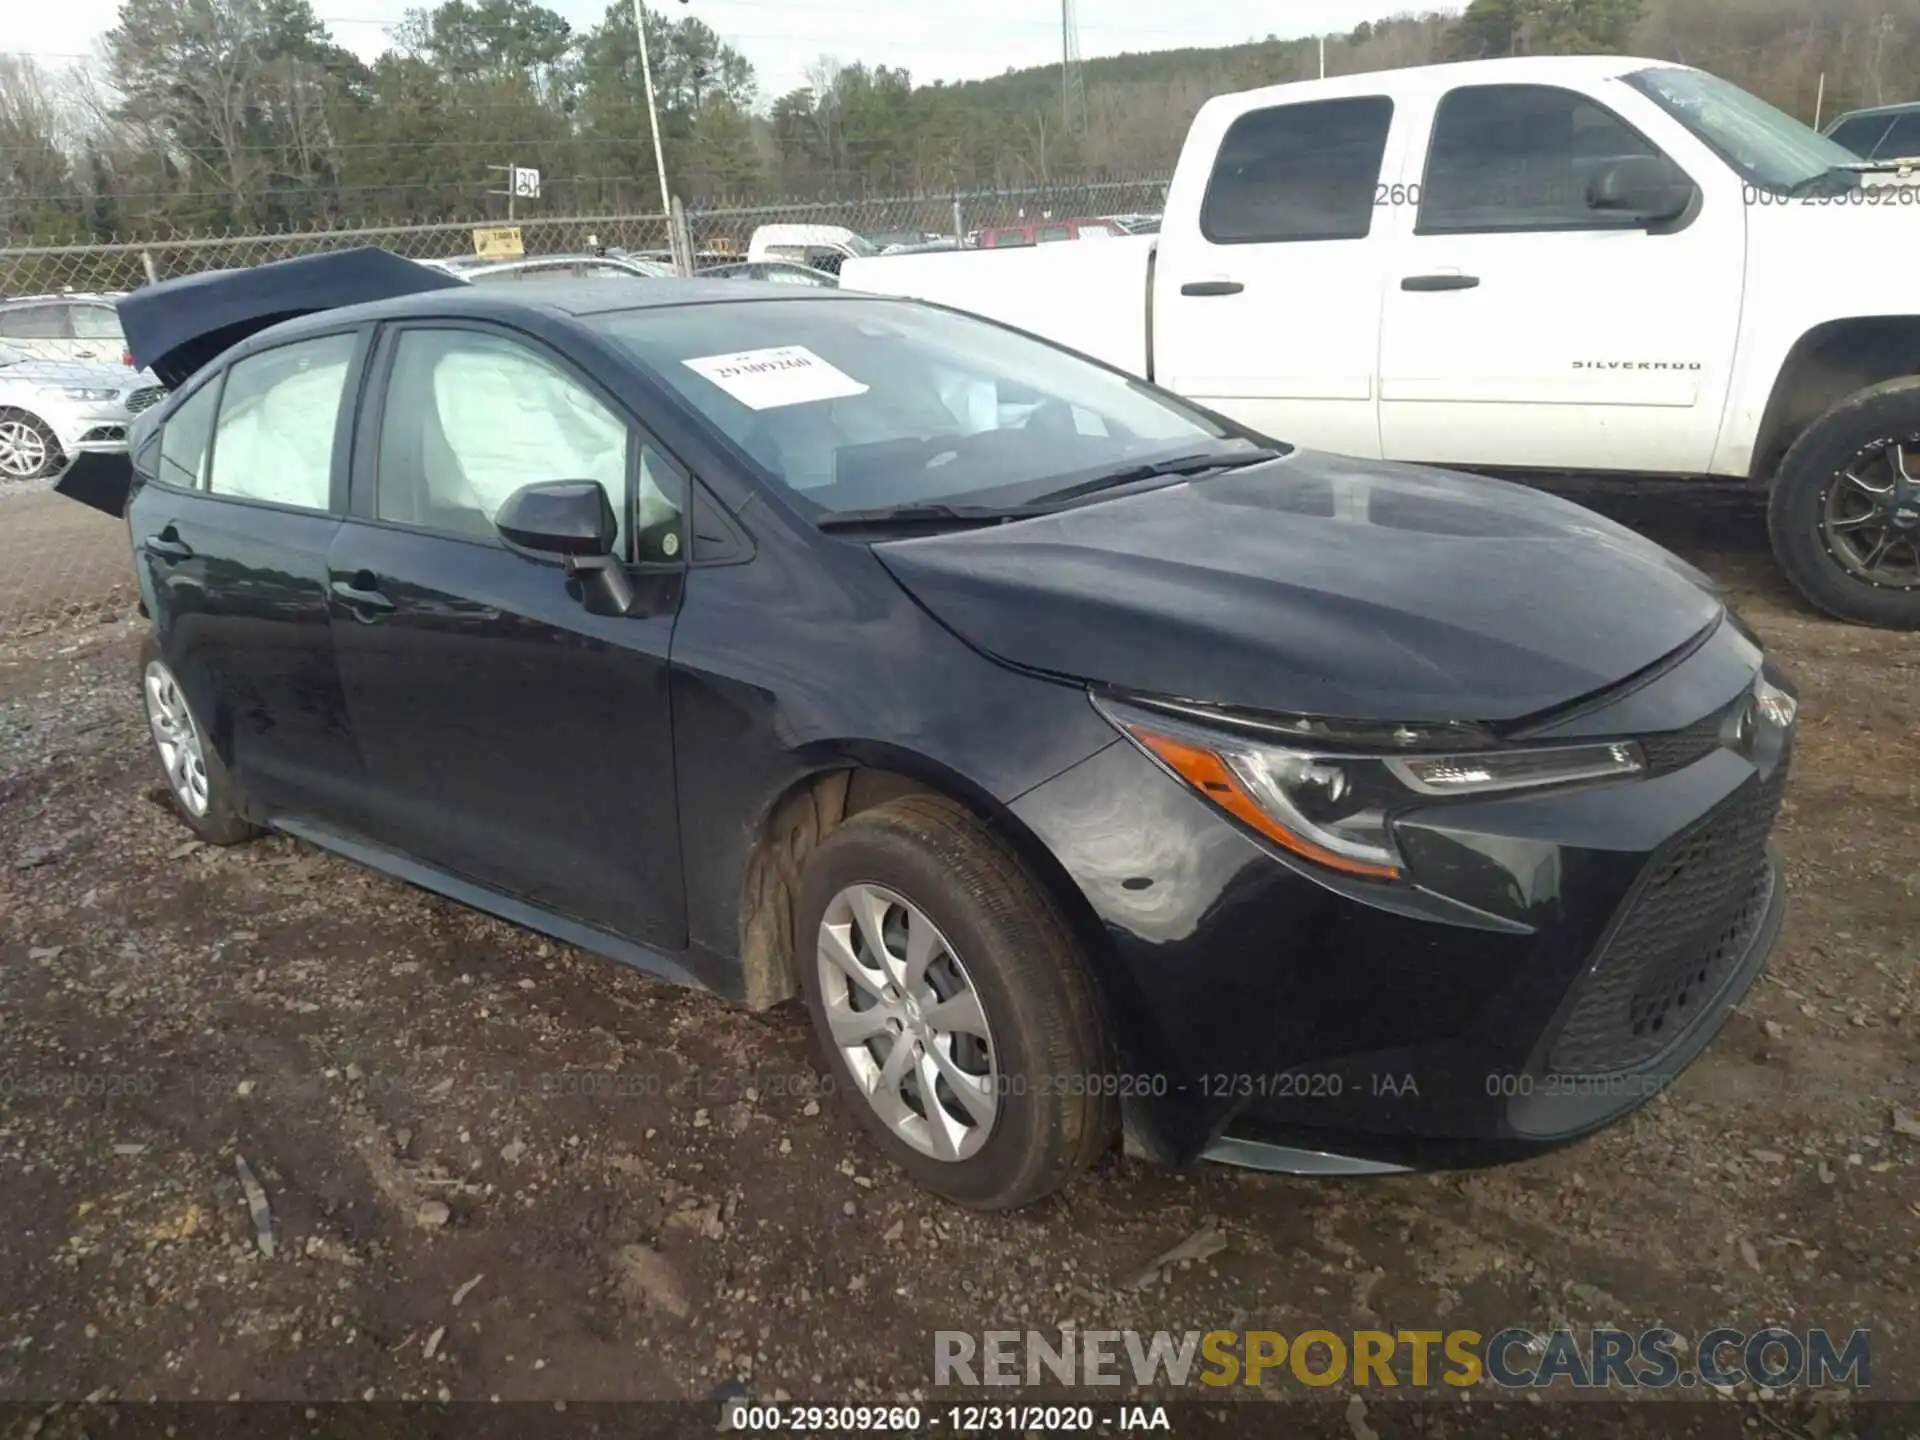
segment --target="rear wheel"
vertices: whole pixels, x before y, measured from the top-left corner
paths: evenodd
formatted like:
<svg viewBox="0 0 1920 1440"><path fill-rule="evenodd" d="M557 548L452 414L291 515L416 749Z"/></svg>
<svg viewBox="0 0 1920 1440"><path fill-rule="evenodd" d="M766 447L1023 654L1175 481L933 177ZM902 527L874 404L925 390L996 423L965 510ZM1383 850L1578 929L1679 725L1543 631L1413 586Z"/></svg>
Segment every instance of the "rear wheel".
<svg viewBox="0 0 1920 1440"><path fill-rule="evenodd" d="M1803 433L1786 455L1769 499L1769 528L1775 554L1791 581L1811 603L1839 619L1886 628L1920 629L1920 379L1908 378L1873 387L1842 401Z"/></svg>
<svg viewBox="0 0 1920 1440"><path fill-rule="evenodd" d="M58 471L65 464L65 457L56 434L44 421L24 410L8 408L0 410L0 483L41 479Z"/></svg>
<svg viewBox="0 0 1920 1440"><path fill-rule="evenodd" d="M203 841L222 846L241 843L259 832L241 813L239 793L154 639L149 636L141 656L142 693L160 767L175 809Z"/></svg>
<svg viewBox="0 0 1920 1440"><path fill-rule="evenodd" d="M1111 1143L1116 1117L1101 1009L1086 965L1064 919L1042 887L983 824L966 809L935 796L911 795L860 813L823 841L808 862L796 911L796 947L806 1001L836 1086L887 1155L932 1191L975 1209L1009 1209L1039 1199L1067 1182Z"/></svg>

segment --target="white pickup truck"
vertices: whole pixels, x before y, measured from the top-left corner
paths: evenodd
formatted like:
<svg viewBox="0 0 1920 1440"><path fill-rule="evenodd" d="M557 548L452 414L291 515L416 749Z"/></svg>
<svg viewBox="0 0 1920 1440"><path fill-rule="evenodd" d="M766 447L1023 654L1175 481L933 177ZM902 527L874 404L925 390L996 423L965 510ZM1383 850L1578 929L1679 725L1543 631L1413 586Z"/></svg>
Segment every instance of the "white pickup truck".
<svg viewBox="0 0 1920 1440"><path fill-rule="evenodd" d="M1773 548L1794 584L1819 608L1857 623L1920 628L1920 183L1893 161L1872 166L1740 88L1691 67L1621 57L1538 57L1355 75L1212 98L1196 116L1169 192L1161 233L1101 244L848 260L843 287L943 302L1046 336L1187 396L1261 433L1334 452L1486 470L1743 477L1769 485Z"/></svg>

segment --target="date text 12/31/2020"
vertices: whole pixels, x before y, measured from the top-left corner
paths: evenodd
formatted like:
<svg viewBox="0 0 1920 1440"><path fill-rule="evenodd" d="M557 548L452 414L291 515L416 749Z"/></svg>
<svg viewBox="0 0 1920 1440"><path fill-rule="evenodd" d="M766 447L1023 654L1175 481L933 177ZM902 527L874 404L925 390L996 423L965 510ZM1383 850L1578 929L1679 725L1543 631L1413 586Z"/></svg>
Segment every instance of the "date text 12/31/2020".
<svg viewBox="0 0 1920 1440"><path fill-rule="evenodd" d="M958 1404L939 1407L912 1405L759 1404L737 1399L723 1406L720 1430L750 1433L771 1433L853 1435L1093 1434L1174 1433L1176 1427L1167 1407L1153 1404Z"/></svg>

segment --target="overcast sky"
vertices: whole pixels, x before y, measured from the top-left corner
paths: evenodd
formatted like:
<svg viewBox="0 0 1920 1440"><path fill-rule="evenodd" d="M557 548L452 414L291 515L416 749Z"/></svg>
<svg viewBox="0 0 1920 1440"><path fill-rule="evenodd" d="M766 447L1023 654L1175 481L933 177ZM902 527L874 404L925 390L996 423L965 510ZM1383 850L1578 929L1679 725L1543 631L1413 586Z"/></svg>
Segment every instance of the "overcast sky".
<svg viewBox="0 0 1920 1440"><path fill-rule="evenodd" d="M805 71L822 54L907 68L918 82L980 78L1014 67L1056 62L1060 54L1059 0L726 0L646 0L675 15L697 14L753 61L764 102L805 83ZM1282 38L1350 29L1360 21L1410 9L1458 8L1387 0L1175 0L1078 0L1081 49L1086 56L1243 41L1278 33ZM89 54L117 16L118 0L0 0L0 49L31 52L51 66ZM387 33L409 0L314 0L316 10L343 45L370 59L388 45ZM578 28L587 28L604 16L607 0L545 0Z"/></svg>

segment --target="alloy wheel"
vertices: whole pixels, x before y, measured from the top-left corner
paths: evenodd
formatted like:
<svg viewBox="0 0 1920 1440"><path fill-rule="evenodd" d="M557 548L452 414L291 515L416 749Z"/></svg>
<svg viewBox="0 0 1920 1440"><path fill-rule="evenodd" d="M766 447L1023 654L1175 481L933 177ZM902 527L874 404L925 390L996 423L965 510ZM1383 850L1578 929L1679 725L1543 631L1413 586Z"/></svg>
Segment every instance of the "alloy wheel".
<svg viewBox="0 0 1920 1440"><path fill-rule="evenodd" d="M1864 448L1830 478L1821 497L1818 525L1821 541L1829 556L1855 578L1880 589L1920 590L1920 475L1920 435L1901 440L1880 440Z"/></svg>
<svg viewBox="0 0 1920 1440"><path fill-rule="evenodd" d="M12 478L35 478L45 470L49 456L47 442L39 427L32 420L16 417L0 420L0 473Z"/></svg>
<svg viewBox="0 0 1920 1440"><path fill-rule="evenodd" d="M825 909L819 929L817 962L827 1025L862 1095L894 1134L916 1150L943 1161L966 1161L988 1141L998 1111L999 1085L997 1053L980 998L959 956L927 914L898 894L873 884L856 884L839 891Z"/></svg>
<svg viewBox="0 0 1920 1440"><path fill-rule="evenodd" d="M201 734L174 676L163 662L155 660L145 668L144 693L152 733L175 797L188 813L197 818L206 816L209 803L209 788Z"/></svg>

